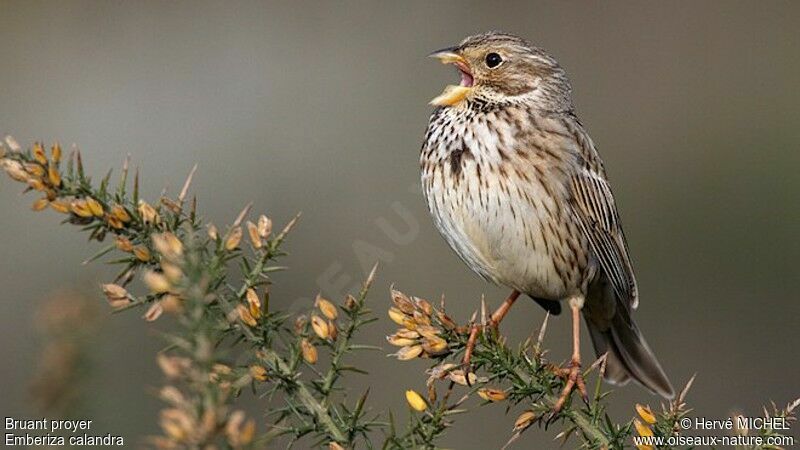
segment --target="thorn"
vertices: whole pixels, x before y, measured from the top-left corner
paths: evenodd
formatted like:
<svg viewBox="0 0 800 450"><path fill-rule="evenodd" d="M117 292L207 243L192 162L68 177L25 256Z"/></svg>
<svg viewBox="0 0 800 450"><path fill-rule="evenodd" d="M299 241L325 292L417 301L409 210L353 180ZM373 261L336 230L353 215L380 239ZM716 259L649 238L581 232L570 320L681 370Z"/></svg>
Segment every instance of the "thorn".
<svg viewBox="0 0 800 450"><path fill-rule="evenodd" d="M485 295L482 295L481 300L481 324L486 327L487 321L487 308L485 299Z"/></svg>
<svg viewBox="0 0 800 450"><path fill-rule="evenodd" d="M602 376L605 372L605 369L608 352L606 352L599 357L588 367L584 373L587 374L593 370L599 367L600 369L600 373Z"/></svg>
<svg viewBox="0 0 800 450"><path fill-rule="evenodd" d="M302 212L298 212L298 213L283 229L275 238L277 242L282 241L285 237L293 228L301 216Z"/></svg>
<svg viewBox="0 0 800 450"><path fill-rule="evenodd" d="M373 266L365 282L364 283L364 289L367 290L372 284L376 275L376 272L379 264L377 261Z"/></svg>
<svg viewBox="0 0 800 450"><path fill-rule="evenodd" d="M445 312L445 297L444 293L441 294L440 303L440 308L442 312Z"/></svg>
<svg viewBox="0 0 800 450"><path fill-rule="evenodd" d="M178 202L183 203L192 182L193 177L199 165L195 164L191 170L182 188L178 197Z"/></svg>
<svg viewBox="0 0 800 450"><path fill-rule="evenodd" d="M253 205L252 202L246 205L239 214L234 222L231 226L231 228L239 227L246 216L249 212Z"/></svg>
<svg viewBox="0 0 800 450"><path fill-rule="evenodd" d="M548 322L550 315L549 310L546 314L539 332L537 340L536 347L537 353L541 348L546 331Z"/></svg>
<svg viewBox="0 0 800 450"><path fill-rule="evenodd" d="M478 311L476 310L471 316L469 320L470 325L471 324L475 324L474 323L477 317Z"/></svg>

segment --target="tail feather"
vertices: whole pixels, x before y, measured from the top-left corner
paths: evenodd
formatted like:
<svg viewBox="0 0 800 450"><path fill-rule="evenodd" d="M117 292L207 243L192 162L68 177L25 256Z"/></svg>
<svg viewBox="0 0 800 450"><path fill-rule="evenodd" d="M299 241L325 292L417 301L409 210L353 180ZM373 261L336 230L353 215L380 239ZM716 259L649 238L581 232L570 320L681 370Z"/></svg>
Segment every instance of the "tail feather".
<svg viewBox="0 0 800 450"><path fill-rule="evenodd" d="M632 379L651 391L667 399L674 398L674 390L670 382L631 316L628 307L618 300L612 290L603 288L592 291L587 299L584 315L597 356L607 354L605 379L613 384L623 385Z"/></svg>

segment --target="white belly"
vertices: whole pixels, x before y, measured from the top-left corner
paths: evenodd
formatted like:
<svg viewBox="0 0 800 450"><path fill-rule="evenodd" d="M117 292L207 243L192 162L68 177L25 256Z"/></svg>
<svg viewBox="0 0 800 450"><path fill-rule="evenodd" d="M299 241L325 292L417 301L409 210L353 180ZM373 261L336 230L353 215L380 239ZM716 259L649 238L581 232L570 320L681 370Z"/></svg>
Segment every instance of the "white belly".
<svg viewBox="0 0 800 450"><path fill-rule="evenodd" d="M452 177L433 176L425 190L429 208L437 227L448 243L470 268L484 278L498 284L504 285L536 297L558 299L565 297L569 291L556 268L555 253L560 251L558 243L548 239L547 222L551 220L543 203L549 200L545 192L537 192L537 185L524 186L528 194L524 197L522 187L511 186L506 190L490 181L493 177L486 178L487 186L478 186L474 160L463 162L461 184L470 183L469 189L462 186L456 188ZM482 169L485 178L487 169ZM423 176L423 187L427 183Z"/></svg>

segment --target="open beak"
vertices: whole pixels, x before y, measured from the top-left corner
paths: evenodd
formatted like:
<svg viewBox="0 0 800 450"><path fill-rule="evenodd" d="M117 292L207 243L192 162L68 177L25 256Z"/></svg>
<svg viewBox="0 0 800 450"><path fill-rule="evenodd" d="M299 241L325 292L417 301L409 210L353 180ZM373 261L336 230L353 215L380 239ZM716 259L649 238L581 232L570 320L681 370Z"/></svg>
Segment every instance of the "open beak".
<svg viewBox="0 0 800 450"><path fill-rule="evenodd" d="M437 106L451 106L463 101L471 91L473 86L474 79L468 63L459 53L457 47L451 47L438 50L427 56L438 59L444 64L453 64L457 69L461 76L461 81L459 85L448 85L442 93L437 97L430 101L431 104Z"/></svg>

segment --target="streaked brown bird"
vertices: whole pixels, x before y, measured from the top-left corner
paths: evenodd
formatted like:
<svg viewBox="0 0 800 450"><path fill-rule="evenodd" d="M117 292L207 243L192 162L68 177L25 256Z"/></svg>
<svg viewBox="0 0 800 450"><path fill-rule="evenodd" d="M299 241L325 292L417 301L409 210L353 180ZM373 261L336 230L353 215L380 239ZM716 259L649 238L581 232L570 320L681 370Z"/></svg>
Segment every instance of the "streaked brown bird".
<svg viewBox="0 0 800 450"><path fill-rule="evenodd" d="M570 364L560 372L568 381L554 409L558 412L575 387L587 398L580 368L580 316L582 312L598 357L607 353L605 379L620 386L632 379L666 399L674 396L673 388L631 316L638 303L637 285L611 187L598 152L575 113L571 97L571 87L564 70L551 55L516 36L495 31L466 38L459 45L434 52L431 56L456 67L462 79L459 86L449 86L431 102L435 107L426 132L420 158L422 186L433 221L450 246L471 269L488 281L512 288L512 293L491 317L490 324L497 326L521 292L531 297L552 314L560 313L562 300L571 308L573 325L573 353ZM464 359L468 365L477 330L473 332Z"/></svg>

